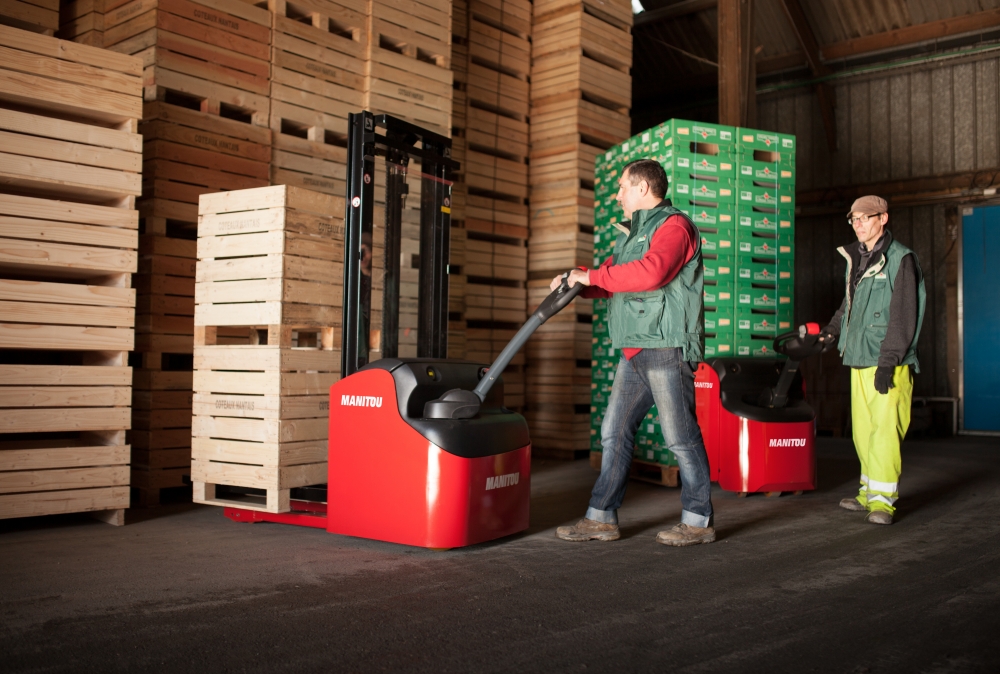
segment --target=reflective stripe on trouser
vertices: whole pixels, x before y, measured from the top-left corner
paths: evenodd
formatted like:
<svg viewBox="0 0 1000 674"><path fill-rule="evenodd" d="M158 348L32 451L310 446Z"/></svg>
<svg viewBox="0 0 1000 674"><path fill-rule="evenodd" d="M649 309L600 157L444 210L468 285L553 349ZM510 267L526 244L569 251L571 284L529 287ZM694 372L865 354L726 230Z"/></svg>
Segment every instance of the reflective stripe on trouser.
<svg viewBox="0 0 1000 674"><path fill-rule="evenodd" d="M874 387L875 367L851 370L851 395L853 438L861 466L861 485L857 500L872 510L879 510L894 513L894 504L898 498L898 486L901 469L900 445L909 427L913 384L910 366L896 366L893 379L894 387L889 389L888 394L880 394Z"/></svg>

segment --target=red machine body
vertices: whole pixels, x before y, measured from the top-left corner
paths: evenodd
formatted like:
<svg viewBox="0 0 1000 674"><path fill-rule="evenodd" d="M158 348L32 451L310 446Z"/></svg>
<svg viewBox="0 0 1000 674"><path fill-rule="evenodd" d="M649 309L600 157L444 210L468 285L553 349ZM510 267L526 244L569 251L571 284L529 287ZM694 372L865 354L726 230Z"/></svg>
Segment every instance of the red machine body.
<svg viewBox="0 0 1000 674"><path fill-rule="evenodd" d="M224 515L238 522L274 522L326 529L332 533L435 549L455 548L488 541L525 530L529 524L531 447L525 418L503 408L503 382L498 378L474 419L423 419L424 404L456 386L471 390L487 369L475 363L430 359L382 359L335 383L330 389L328 472L324 502L291 499L291 513L272 513L229 507Z"/></svg>
<svg viewBox="0 0 1000 674"><path fill-rule="evenodd" d="M483 542L522 531L528 527L530 487L530 444L500 454L466 458L446 451L422 435L400 415L394 376L384 369L362 370L331 387L327 531L335 533L429 548L452 548Z"/></svg>
<svg viewBox="0 0 1000 674"><path fill-rule="evenodd" d="M754 389L739 385L744 381L760 382L763 375L773 372L776 380L780 362L770 359L758 361L718 359L709 363L701 363L696 373L695 383L696 411L708 456L712 478L724 489L740 493L815 490L816 475L814 414L801 398L784 410L764 410L747 403L744 398ZM727 377L733 384L725 387Z"/></svg>

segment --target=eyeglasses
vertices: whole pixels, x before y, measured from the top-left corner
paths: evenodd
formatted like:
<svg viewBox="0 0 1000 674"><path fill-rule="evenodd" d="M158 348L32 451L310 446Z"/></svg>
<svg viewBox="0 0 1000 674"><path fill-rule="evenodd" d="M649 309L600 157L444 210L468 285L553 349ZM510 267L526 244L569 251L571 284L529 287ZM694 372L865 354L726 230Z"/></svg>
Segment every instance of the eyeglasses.
<svg viewBox="0 0 1000 674"><path fill-rule="evenodd" d="M881 213L877 213L872 215L865 215L854 217L848 216L847 220L849 225L853 225L860 222L867 221L869 218L881 216Z"/></svg>

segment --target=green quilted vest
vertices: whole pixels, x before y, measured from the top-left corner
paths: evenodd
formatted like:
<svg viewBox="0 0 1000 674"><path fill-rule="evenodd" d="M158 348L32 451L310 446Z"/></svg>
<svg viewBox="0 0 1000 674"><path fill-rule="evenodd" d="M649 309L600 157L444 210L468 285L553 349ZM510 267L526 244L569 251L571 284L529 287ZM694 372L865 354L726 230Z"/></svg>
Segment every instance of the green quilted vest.
<svg viewBox="0 0 1000 674"><path fill-rule="evenodd" d="M662 288L641 292L615 292L609 302L609 327L614 346L618 348L682 348L684 361L695 362L702 360L703 352L702 314L703 310L703 271L699 237L694 255L671 282ZM629 235L621 234L616 241L613 265L625 264L642 258L648 250L654 233L672 214L688 218L682 212L662 202L652 209L636 211L633 216Z"/></svg>
<svg viewBox="0 0 1000 674"><path fill-rule="evenodd" d="M920 372L916 349L925 308L926 296L924 280L915 252L893 239L888 249L867 270L858 284L852 302L849 291L854 262L844 246L837 251L848 260L846 276L848 304L842 317L841 330L838 346L845 365L858 368L877 366L881 347L888 328L890 304L896 276L902 258L909 254L913 255L918 281L918 312L916 328L913 339L901 365L913 365L916 372Z"/></svg>

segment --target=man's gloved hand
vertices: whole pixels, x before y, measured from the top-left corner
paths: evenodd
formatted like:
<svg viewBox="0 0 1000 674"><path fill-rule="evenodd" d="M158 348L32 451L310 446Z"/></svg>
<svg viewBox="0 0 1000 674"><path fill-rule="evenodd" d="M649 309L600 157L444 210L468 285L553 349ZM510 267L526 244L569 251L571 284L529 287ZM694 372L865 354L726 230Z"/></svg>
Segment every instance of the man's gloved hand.
<svg viewBox="0 0 1000 674"><path fill-rule="evenodd" d="M890 388L894 388L893 379L895 368L891 366L878 366L875 373L874 382L875 389L881 394L887 394Z"/></svg>
<svg viewBox="0 0 1000 674"><path fill-rule="evenodd" d="M829 325L821 329L820 335L818 339L824 344L823 354L836 346L838 339L838 335L833 332Z"/></svg>

